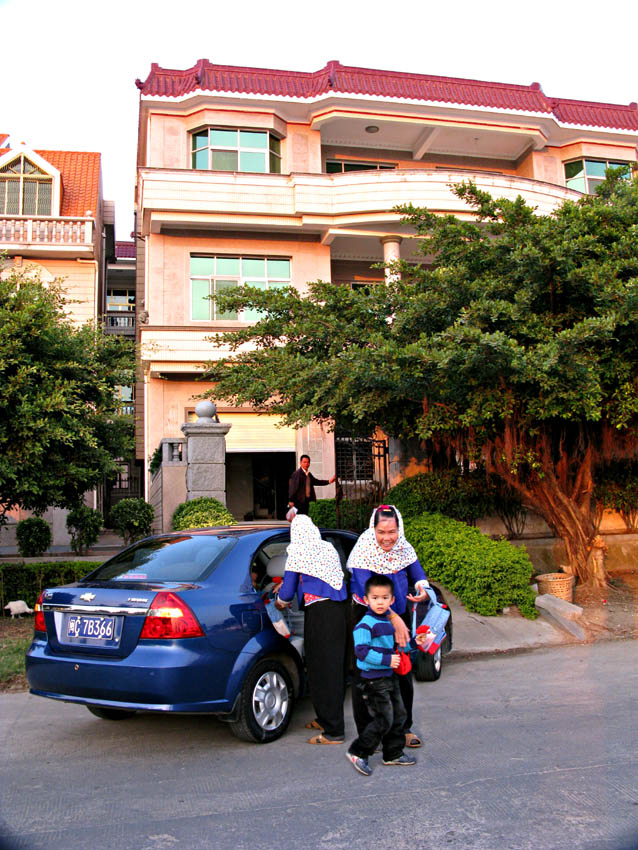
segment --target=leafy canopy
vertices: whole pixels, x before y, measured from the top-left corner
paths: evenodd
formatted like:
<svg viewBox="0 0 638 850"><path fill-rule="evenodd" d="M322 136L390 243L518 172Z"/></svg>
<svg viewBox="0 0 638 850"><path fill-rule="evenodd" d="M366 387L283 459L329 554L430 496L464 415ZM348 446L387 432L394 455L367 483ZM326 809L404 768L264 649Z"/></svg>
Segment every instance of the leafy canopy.
<svg viewBox="0 0 638 850"><path fill-rule="evenodd" d="M82 494L118 470L115 458L128 455L132 447L131 418L118 415L115 386L131 384L133 372L133 350L128 342L88 325L78 328L65 315L65 302L60 281L45 286L37 277L14 271L0 279L0 523L6 516L6 511L17 506L41 512L50 506L73 507L80 502Z"/></svg>

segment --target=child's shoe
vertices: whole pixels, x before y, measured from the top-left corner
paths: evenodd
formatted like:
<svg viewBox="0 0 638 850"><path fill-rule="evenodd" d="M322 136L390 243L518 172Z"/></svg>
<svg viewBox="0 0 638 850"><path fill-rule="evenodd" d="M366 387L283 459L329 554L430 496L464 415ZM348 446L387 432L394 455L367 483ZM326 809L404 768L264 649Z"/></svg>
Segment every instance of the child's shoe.
<svg viewBox="0 0 638 850"><path fill-rule="evenodd" d="M366 776L370 776L373 771L369 765L367 759L359 757L349 752L346 752L346 757L348 760L358 772Z"/></svg>
<svg viewBox="0 0 638 850"><path fill-rule="evenodd" d="M417 760L414 756L402 754L400 756L394 759L388 760L383 759L383 764L387 766L411 766L416 764Z"/></svg>

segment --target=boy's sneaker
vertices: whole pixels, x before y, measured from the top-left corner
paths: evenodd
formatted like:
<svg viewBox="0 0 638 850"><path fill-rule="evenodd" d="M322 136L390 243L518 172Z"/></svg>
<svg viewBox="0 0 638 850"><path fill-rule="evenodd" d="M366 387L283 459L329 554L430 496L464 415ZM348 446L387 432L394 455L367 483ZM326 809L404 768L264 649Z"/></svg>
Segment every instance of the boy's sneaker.
<svg viewBox="0 0 638 850"><path fill-rule="evenodd" d="M417 760L414 756L403 754L396 758L391 760L387 760L383 759L383 764L387 766L411 766L416 764Z"/></svg>
<svg viewBox="0 0 638 850"><path fill-rule="evenodd" d="M373 771L369 765L367 759L359 757L349 752L346 752L346 758L358 772L366 776L370 776Z"/></svg>

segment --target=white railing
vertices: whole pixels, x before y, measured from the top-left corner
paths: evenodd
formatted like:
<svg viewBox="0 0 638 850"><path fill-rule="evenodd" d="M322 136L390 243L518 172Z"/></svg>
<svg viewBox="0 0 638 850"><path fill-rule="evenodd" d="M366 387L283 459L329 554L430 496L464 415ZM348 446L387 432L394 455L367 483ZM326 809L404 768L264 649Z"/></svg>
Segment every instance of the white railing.
<svg viewBox="0 0 638 850"><path fill-rule="evenodd" d="M92 245L93 239L93 219L84 217L54 217L0 216L0 247L4 244L26 244L68 246Z"/></svg>

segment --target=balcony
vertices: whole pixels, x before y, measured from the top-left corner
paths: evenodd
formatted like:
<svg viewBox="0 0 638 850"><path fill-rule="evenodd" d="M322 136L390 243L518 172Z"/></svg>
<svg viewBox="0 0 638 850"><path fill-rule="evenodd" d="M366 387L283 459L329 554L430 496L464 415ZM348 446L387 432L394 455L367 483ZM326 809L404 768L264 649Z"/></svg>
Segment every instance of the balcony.
<svg viewBox="0 0 638 850"><path fill-rule="evenodd" d="M113 313L107 313L104 318L104 329L106 333L118 334L135 337L135 312L115 312Z"/></svg>
<svg viewBox="0 0 638 850"><path fill-rule="evenodd" d="M68 255L92 258L94 251L93 239L94 233L94 219L89 217L37 217L0 215L0 250L5 250L11 253L18 253L23 256L63 256Z"/></svg>
<svg viewBox="0 0 638 850"><path fill-rule="evenodd" d="M140 172L140 202L143 213L143 233L188 230L277 230L290 233L314 233L327 241L342 228L360 228L399 223L400 215L392 211L395 206L412 203L438 213L472 217L468 207L452 193L451 185L470 180L482 190L514 200L519 194L542 214L548 214L566 199L577 199L581 194L562 186L514 175L469 170L435 169L402 169L331 174L259 174L142 168Z"/></svg>

